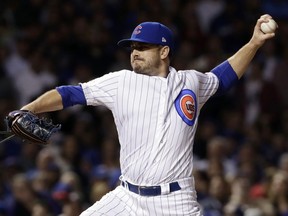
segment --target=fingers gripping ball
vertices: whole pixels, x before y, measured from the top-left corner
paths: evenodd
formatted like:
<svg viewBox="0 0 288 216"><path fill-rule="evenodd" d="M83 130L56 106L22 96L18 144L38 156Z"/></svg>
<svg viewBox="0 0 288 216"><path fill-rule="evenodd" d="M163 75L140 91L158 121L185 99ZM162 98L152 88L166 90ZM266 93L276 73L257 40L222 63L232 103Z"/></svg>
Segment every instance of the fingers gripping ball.
<svg viewBox="0 0 288 216"><path fill-rule="evenodd" d="M61 129L61 125L54 125L50 119L40 118L30 111L17 110L10 112L6 118L5 118L8 129L9 130L17 136L25 140L33 143L46 144L48 143L48 141L52 134L60 130Z"/></svg>
<svg viewBox="0 0 288 216"><path fill-rule="evenodd" d="M276 30L278 26L274 19L269 19L269 21L267 22L261 23L261 24L260 28L262 32L266 34L267 33L274 33Z"/></svg>

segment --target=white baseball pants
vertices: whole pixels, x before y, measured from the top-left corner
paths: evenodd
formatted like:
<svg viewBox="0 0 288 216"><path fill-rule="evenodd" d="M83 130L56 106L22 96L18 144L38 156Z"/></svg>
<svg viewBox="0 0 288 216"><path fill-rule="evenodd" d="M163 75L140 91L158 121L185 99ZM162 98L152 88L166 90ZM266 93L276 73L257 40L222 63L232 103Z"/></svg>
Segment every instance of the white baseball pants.
<svg viewBox="0 0 288 216"><path fill-rule="evenodd" d="M189 179L179 181L180 188L182 189L165 195L153 196L141 196L130 191L126 188L122 186L119 186L109 193L102 197L102 199L94 204L82 213L80 216L148 216L168 216L172 215L191 216L201 216L203 215L199 204L196 199L196 193L194 187L193 180Z"/></svg>

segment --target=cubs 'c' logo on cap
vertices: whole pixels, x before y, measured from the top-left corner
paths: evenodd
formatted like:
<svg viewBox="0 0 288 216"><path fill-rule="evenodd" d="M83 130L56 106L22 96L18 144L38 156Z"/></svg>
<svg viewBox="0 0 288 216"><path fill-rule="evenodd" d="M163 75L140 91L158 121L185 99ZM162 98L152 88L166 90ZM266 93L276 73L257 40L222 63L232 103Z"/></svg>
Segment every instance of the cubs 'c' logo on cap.
<svg viewBox="0 0 288 216"><path fill-rule="evenodd" d="M197 112L197 102L195 93L191 90L187 89L183 89L177 97L174 103L174 104L179 115L185 123L191 126L194 124Z"/></svg>
<svg viewBox="0 0 288 216"><path fill-rule="evenodd" d="M140 25L139 25L134 29L133 34L136 35L140 33L141 33L142 26Z"/></svg>

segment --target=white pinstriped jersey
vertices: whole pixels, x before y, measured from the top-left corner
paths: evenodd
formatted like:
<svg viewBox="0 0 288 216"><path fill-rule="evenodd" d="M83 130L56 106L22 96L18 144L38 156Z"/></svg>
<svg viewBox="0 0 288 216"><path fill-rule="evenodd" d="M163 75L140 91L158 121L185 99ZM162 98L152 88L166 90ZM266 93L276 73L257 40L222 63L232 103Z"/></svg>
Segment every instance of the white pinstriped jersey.
<svg viewBox="0 0 288 216"><path fill-rule="evenodd" d="M138 74L132 71L126 70L111 73L82 84L83 90L87 101L87 105L103 105L109 108L113 114L118 132L121 147L120 156L121 171L124 179L132 183L139 185L158 185L175 181L192 176L193 144L200 110L205 103L217 90L219 83L218 78L213 73L209 72L204 74L193 70L177 71L170 66L170 72L167 78Z"/></svg>

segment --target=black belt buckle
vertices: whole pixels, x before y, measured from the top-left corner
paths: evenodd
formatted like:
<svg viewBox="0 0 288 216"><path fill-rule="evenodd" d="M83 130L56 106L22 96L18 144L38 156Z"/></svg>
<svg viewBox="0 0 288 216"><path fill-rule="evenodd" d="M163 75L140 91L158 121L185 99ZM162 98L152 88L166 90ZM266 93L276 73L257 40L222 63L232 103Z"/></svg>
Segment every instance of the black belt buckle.
<svg viewBox="0 0 288 216"><path fill-rule="evenodd" d="M139 195L143 195L143 193L141 193L142 188L144 190L148 187L142 186L138 186L138 193ZM144 194L145 196L145 193Z"/></svg>
<svg viewBox="0 0 288 216"><path fill-rule="evenodd" d="M138 189L138 194L142 196L156 196L161 195L161 187L159 186L139 186Z"/></svg>

